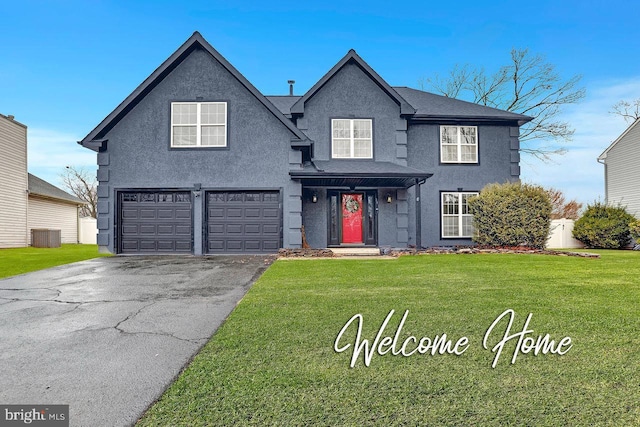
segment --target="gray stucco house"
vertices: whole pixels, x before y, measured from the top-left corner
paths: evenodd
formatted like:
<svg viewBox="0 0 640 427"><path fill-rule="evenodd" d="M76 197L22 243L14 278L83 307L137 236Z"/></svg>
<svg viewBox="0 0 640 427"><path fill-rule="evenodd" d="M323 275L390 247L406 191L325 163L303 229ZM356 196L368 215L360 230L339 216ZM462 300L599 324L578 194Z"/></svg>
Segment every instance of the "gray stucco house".
<svg viewBox="0 0 640 427"><path fill-rule="evenodd" d="M419 247L471 244L471 217L467 215L466 200L488 183L519 180L519 126L531 118L404 87L391 87L352 49L303 96L265 96L196 32L86 137L79 144L98 152L98 243L102 250L117 253L275 253L280 247L297 248L303 246L303 235L310 247L361 246Z"/></svg>

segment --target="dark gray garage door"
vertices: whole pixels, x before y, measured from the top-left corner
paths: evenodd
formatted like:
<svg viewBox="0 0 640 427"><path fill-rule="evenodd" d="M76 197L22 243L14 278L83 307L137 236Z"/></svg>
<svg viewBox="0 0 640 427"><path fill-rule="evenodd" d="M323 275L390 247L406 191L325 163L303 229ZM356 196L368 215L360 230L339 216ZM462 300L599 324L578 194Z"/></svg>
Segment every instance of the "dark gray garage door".
<svg viewBox="0 0 640 427"><path fill-rule="evenodd" d="M207 208L207 252L212 253L274 253L280 248L281 234L281 220L280 193L276 191L228 191L224 192L208 192L206 196Z"/></svg>
<svg viewBox="0 0 640 427"><path fill-rule="evenodd" d="M120 253L192 253L192 219L191 192L167 191L158 192L152 191L120 193Z"/></svg>

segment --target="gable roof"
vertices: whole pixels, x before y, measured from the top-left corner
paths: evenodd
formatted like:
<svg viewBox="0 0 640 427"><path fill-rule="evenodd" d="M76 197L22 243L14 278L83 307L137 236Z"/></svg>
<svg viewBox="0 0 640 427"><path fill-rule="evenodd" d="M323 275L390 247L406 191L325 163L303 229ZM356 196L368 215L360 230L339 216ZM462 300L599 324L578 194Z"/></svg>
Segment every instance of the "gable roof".
<svg viewBox="0 0 640 427"><path fill-rule="evenodd" d="M293 133L296 139L303 140L309 139L297 128L269 101L234 67L201 36L197 31L166 60L95 128L83 139L78 143L97 152L101 145L101 138L111 129L152 90L184 60L195 48L202 48L210 54L282 123Z"/></svg>
<svg viewBox="0 0 640 427"><path fill-rule="evenodd" d="M267 99L283 114L287 117L291 119L291 108L302 96L280 95L275 95L273 96L266 96Z"/></svg>
<svg viewBox="0 0 640 427"><path fill-rule="evenodd" d="M28 184L29 194L36 195L65 202L68 202L79 205L83 205L87 203L74 196L67 193L61 189L29 173L28 176Z"/></svg>
<svg viewBox="0 0 640 427"><path fill-rule="evenodd" d="M640 118L638 118L617 138L609 145L609 147L604 150L602 154L598 157L597 161L605 160L609 151L621 140L639 123L640 123Z"/></svg>
<svg viewBox="0 0 640 427"><path fill-rule="evenodd" d="M351 48L348 53L303 96L297 100L290 110L292 114L303 114L305 103L315 95L332 77L338 73L343 66L350 62L352 62L359 66L378 86L400 106L400 115L410 115L415 113L415 109L401 96L383 79Z"/></svg>
<svg viewBox="0 0 640 427"><path fill-rule="evenodd" d="M436 119L452 119L461 118L479 120L512 120L517 121L521 125L533 119L532 117L477 104L457 99L431 93L406 87L395 87L393 88L417 110L413 118Z"/></svg>

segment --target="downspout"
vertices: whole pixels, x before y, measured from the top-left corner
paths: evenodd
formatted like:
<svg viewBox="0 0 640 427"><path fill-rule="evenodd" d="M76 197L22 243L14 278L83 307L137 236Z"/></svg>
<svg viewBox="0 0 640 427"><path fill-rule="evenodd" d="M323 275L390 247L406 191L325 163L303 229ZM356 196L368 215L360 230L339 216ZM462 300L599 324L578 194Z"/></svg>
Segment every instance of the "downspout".
<svg viewBox="0 0 640 427"><path fill-rule="evenodd" d="M608 170L606 162L603 160L607 157L603 158L598 158L596 161L604 166L604 180L605 200L605 204L608 204Z"/></svg>

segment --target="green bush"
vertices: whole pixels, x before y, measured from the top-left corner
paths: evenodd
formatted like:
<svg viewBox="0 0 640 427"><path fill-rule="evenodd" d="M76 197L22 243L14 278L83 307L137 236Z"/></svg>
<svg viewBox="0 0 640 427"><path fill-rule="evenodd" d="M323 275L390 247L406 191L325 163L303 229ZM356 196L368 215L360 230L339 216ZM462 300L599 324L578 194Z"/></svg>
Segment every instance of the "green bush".
<svg viewBox="0 0 640 427"><path fill-rule="evenodd" d="M482 245L497 246L525 246L535 248L544 248L549 234L552 205L547 192L540 186L518 183L506 183L504 184L491 184L483 188L479 196L470 199L469 204L470 213L473 214L473 223L475 230L474 241Z"/></svg>
<svg viewBox="0 0 640 427"><path fill-rule="evenodd" d="M636 219L630 223L629 224L629 228L631 237L638 243L640 244L640 219Z"/></svg>
<svg viewBox="0 0 640 427"><path fill-rule="evenodd" d="M609 206L600 202L596 202L588 206L582 217L576 221L573 231L573 237L580 241L590 248L619 249L624 247L630 244L631 240L630 228L629 224L636 219L627 212L625 208L621 206Z"/></svg>

